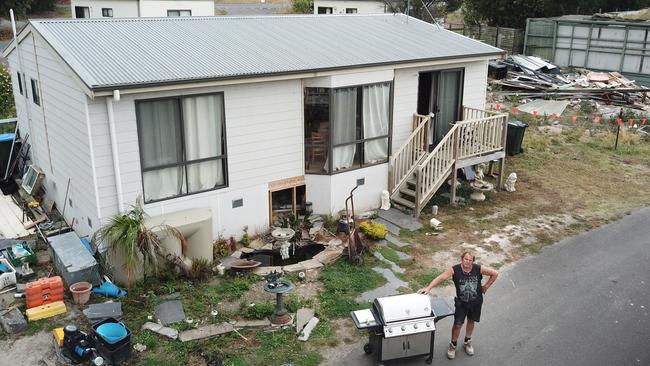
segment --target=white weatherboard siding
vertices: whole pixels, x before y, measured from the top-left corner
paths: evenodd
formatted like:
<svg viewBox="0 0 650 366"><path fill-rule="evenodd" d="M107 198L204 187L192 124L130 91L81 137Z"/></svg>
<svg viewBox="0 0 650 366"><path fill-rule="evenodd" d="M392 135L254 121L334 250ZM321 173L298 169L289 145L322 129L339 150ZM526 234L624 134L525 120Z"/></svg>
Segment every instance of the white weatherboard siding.
<svg viewBox="0 0 650 366"><path fill-rule="evenodd" d="M381 1L351 1L329 0L331 1L323 0L316 0L314 3L314 14L318 14L318 7L325 7L332 8L332 14L345 14L347 8L357 9L357 13L371 14L382 13L386 13L387 6Z"/></svg>
<svg viewBox="0 0 650 366"><path fill-rule="evenodd" d="M303 174L303 160L302 91L300 80L283 81L152 93L122 96L119 102L114 103L114 108L124 201L127 206L135 203L136 198L142 194L142 186L135 106L135 100L218 92L224 92L229 187L208 192L171 199L146 205L145 210L152 215L195 207L212 208L215 235L241 235L243 226L247 224L252 232L268 225L268 183L273 181ZM117 213L117 202L105 99L99 98L89 102L97 169L101 211L104 219ZM243 207L232 209L232 200L243 198Z"/></svg>
<svg viewBox="0 0 650 366"><path fill-rule="evenodd" d="M16 101L20 128L23 136L29 133L32 160L45 174L44 186L48 196L55 201L60 212L65 204L65 218L69 224L74 221L74 229L81 235L88 235L98 228L98 216L94 190L93 175L86 121L86 98L68 69L61 63L47 44L38 36L31 34L21 42L19 49L22 56L22 69L26 75L27 95L28 99L21 97L17 89L15 93L18 97ZM31 78L39 79L41 106L34 104L32 98ZM19 70L18 55L14 51L9 58L14 88L17 88L15 72ZM66 204L66 190L69 178L71 183L68 191Z"/></svg>
<svg viewBox="0 0 650 366"><path fill-rule="evenodd" d="M113 10L113 18L134 17L138 17L138 0L106 0L102 1L84 0L72 0L71 3L72 18L76 18L75 7L89 7L90 18L103 18L102 12L102 8L109 8Z"/></svg>
<svg viewBox="0 0 650 366"><path fill-rule="evenodd" d="M335 215L340 211L345 209L345 200L349 196L350 192L356 185L358 179L364 179L365 183L358 188L354 193L355 212L358 213L372 209L377 209L380 205L380 197L381 191L387 189L388 175L388 164L385 163L334 175L306 175L305 179L307 194L307 200L313 202L314 213L319 214L330 214Z"/></svg>
<svg viewBox="0 0 650 366"><path fill-rule="evenodd" d="M487 74L487 60L474 62L455 63L431 67L400 69L395 70L394 89L393 120L393 130L392 151L396 152L408 138L412 131L413 115L417 110L418 86L418 76L420 72L457 68L464 67L464 80L462 105L478 108L484 108L486 96Z"/></svg>
<svg viewBox="0 0 650 366"><path fill-rule="evenodd" d="M158 1L140 0L140 17L167 17L167 10L191 10L191 16L214 16L215 7L213 0L181 1Z"/></svg>

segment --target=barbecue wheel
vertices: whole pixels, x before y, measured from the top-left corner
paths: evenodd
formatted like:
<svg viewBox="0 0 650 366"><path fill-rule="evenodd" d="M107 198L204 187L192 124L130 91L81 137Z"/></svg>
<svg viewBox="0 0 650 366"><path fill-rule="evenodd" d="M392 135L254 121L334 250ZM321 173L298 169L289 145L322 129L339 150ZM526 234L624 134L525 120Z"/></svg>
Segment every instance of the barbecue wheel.
<svg viewBox="0 0 650 366"><path fill-rule="evenodd" d="M352 261L354 265L359 265L363 264L363 257L359 255L357 255L352 257Z"/></svg>
<svg viewBox="0 0 650 366"><path fill-rule="evenodd" d="M372 346L368 343L364 345L363 349L366 354L371 354L373 350L372 351Z"/></svg>

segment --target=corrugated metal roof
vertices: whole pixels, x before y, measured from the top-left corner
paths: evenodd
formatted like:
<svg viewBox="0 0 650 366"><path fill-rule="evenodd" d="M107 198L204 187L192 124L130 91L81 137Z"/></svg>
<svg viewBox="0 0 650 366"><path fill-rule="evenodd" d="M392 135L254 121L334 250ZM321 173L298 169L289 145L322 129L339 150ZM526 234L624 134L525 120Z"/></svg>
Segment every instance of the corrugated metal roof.
<svg viewBox="0 0 650 366"><path fill-rule="evenodd" d="M45 20L31 21L32 25L91 89L121 88L198 80L216 80L347 68L469 56L502 54L501 50L424 22L398 14L377 14L373 15L359 15L236 17L207 17Z"/></svg>

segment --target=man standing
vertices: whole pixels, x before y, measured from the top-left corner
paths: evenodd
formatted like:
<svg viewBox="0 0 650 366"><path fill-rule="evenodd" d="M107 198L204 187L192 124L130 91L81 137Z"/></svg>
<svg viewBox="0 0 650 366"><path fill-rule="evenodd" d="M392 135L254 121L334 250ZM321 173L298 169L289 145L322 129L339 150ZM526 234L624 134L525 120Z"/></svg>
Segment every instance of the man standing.
<svg viewBox="0 0 650 366"><path fill-rule="evenodd" d="M481 310L483 299L483 295L494 282L498 276L498 272L491 268L474 264L475 256L471 251L467 250L461 254L461 263L450 267L441 274L431 281L429 285L419 290L418 293L423 294L428 294L433 288L437 286L445 280L452 279L456 289L454 324L452 328L451 341L447 353L448 359L454 359L456 351L458 338L463 324L467 317L467 322L463 347L466 353L471 356L474 354L474 350L471 338L475 323L480 321ZM483 274L489 277L488 281L482 286L482 283Z"/></svg>

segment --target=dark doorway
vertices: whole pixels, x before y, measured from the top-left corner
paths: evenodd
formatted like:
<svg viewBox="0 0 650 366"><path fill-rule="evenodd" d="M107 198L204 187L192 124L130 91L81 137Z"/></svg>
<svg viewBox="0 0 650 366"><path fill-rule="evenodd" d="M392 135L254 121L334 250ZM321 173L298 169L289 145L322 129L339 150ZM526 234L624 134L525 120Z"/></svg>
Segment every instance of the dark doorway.
<svg viewBox="0 0 650 366"><path fill-rule="evenodd" d="M450 69L447 70L423 72L419 73L417 113L423 115L433 114L429 139L430 149L432 149L441 141L451 128L453 123L459 120L461 116L462 98L463 89L464 69Z"/></svg>

